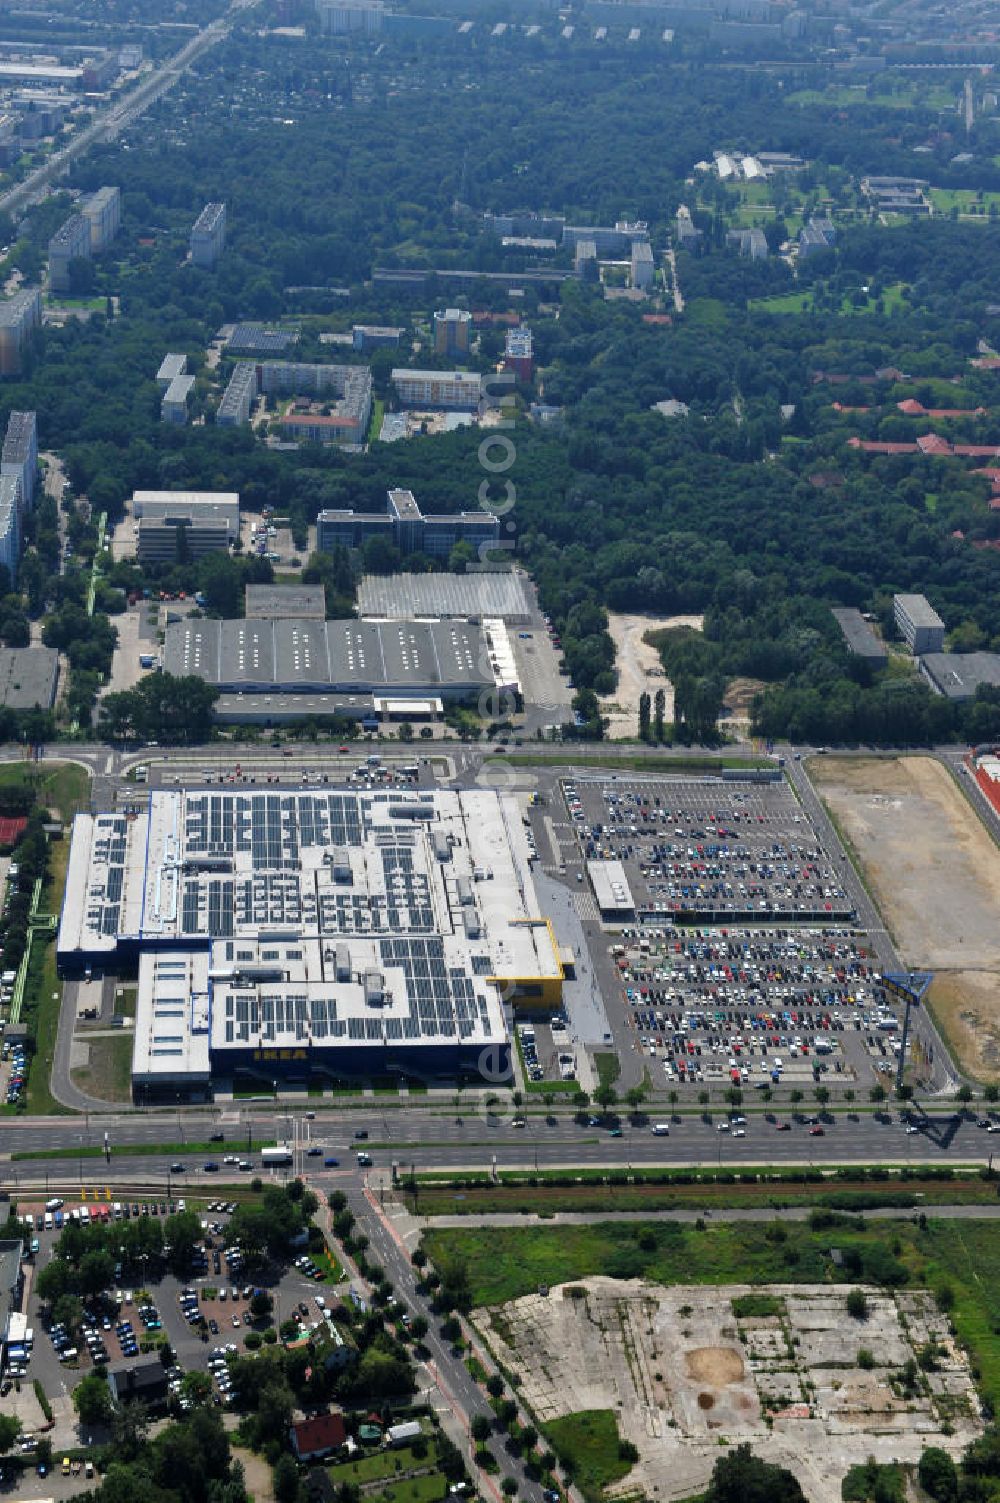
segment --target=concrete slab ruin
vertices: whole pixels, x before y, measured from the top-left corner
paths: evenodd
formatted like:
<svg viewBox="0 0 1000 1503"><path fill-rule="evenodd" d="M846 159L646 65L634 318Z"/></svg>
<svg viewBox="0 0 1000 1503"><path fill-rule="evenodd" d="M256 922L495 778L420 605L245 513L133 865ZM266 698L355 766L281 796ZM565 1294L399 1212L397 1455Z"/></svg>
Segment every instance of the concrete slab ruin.
<svg viewBox="0 0 1000 1503"><path fill-rule="evenodd" d="M743 1286L660 1287L646 1282L595 1277L475 1313L476 1322L497 1361L519 1380L519 1391L540 1423L587 1409L613 1409L620 1430L638 1448L640 1461L614 1492L665 1501L686 1497L705 1488L721 1446L749 1441L757 1454L792 1469L812 1503L839 1503L841 1479L851 1465L873 1454L878 1461L916 1462L926 1445L940 1446L957 1457L984 1426L966 1355L955 1346L948 1321L927 1291L888 1292L866 1287L867 1318L855 1321L845 1311L849 1286L781 1285L762 1291ZM917 1365L916 1385L909 1387L899 1377L911 1358ZM933 1343L934 1367L925 1371L918 1358Z"/></svg>

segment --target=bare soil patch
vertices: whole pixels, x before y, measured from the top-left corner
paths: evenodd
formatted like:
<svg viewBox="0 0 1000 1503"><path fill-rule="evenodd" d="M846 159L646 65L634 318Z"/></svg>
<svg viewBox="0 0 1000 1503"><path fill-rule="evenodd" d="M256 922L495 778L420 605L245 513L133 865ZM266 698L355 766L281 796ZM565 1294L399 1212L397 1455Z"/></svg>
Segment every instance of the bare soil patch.
<svg viewBox="0 0 1000 1503"><path fill-rule="evenodd" d="M837 758L812 759L809 772L864 866L867 880L904 961L910 966L936 972L929 1000L964 1069L981 1078L1000 1078L1000 928L995 921L1000 897L1000 852L944 766L931 757L879 758Z"/></svg>
<svg viewBox="0 0 1000 1503"><path fill-rule="evenodd" d="M731 1348L711 1346L694 1349L684 1353L685 1368L689 1377L696 1381L718 1387L722 1387L734 1382L742 1381L745 1375L745 1366L738 1352Z"/></svg>
<svg viewBox="0 0 1000 1503"><path fill-rule="evenodd" d="M638 729L638 710L640 697L645 691L652 696L661 688L665 691L665 719L669 722L673 715L673 687L665 674L657 649L643 639L649 634L679 627L702 630L703 616L687 615L662 618L652 616L609 613L609 631L615 644L618 681L615 692L601 701L601 713L610 719L609 737L636 737Z"/></svg>

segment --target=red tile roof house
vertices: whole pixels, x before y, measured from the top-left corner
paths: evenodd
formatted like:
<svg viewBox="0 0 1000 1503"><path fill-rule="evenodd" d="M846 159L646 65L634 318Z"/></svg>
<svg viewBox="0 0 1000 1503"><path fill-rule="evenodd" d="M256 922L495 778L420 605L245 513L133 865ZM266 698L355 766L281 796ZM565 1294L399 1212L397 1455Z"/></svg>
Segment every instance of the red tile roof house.
<svg viewBox="0 0 1000 1503"><path fill-rule="evenodd" d="M290 1442L296 1457L302 1462L324 1457L339 1449L346 1443L347 1433L343 1415L339 1413L327 1413L304 1420L292 1425L290 1431Z"/></svg>

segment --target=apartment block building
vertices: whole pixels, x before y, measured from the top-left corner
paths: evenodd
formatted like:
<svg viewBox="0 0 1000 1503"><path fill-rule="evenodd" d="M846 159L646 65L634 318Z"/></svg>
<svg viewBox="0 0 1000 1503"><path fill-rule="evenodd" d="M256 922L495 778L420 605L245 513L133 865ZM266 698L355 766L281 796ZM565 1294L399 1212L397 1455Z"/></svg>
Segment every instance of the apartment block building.
<svg viewBox="0 0 1000 1503"><path fill-rule="evenodd" d="M35 412L11 411L0 455L0 477L9 477L18 480L22 508L27 511L33 509L37 485L38 463L37 422Z"/></svg>
<svg viewBox="0 0 1000 1503"><path fill-rule="evenodd" d="M922 594L896 594L894 598L894 619L897 628L915 656L943 652L945 624Z"/></svg>
<svg viewBox="0 0 1000 1503"><path fill-rule="evenodd" d="M81 203L81 212L90 225L90 246L92 254L97 254L104 250L118 235L121 225L121 194L118 186L103 186Z"/></svg>
<svg viewBox="0 0 1000 1503"><path fill-rule="evenodd" d="M187 373L187 356L183 353L170 352L165 355L157 372L156 380L161 392L165 392L173 380Z"/></svg>
<svg viewBox="0 0 1000 1503"><path fill-rule="evenodd" d="M62 224L50 241L48 247L50 288L53 292L66 293L71 290L71 264L77 260L89 260L91 256L91 223L81 212L73 215Z"/></svg>
<svg viewBox="0 0 1000 1503"><path fill-rule="evenodd" d="M41 325L41 294L39 288L23 288L9 298L0 299L0 377L20 374L23 370L25 353L35 332Z"/></svg>
<svg viewBox="0 0 1000 1503"><path fill-rule="evenodd" d="M633 243L631 254L631 284L634 289L647 291L654 285L655 267L651 246L647 240L638 240Z"/></svg>
<svg viewBox="0 0 1000 1503"><path fill-rule="evenodd" d="M325 34L334 35L357 33L372 35L382 30L385 12L383 0L316 0L316 8L322 30Z"/></svg>
<svg viewBox="0 0 1000 1503"><path fill-rule="evenodd" d="M533 338L531 330L525 324L517 328L507 330L505 337L504 368L513 373L518 381L529 385L533 378L534 367L533 354Z"/></svg>
<svg viewBox="0 0 1000 1503"><path fill-rule="evenodd" d="M190 231L190 256L193 264L208 269L213 269L224 251L226 236L226 207L224 202L209 202L201 211Z"/></svg>
<svg viewBox="0 0 1000 1503"><path fill-rule="evenodd" d="M238 426L249 422L255 399L258 393L258 368L253 361L238 361L235 366L216 413L216 423L223 426Z"/></svg>
<svg viewBox="0 0 1000 1503"><path fill-rule="evenodd" d="M434 312L433 319L434 345L435 353L450 359L468 354L471 346L471 313L455 307Z"/></svg>
<svg viewBox="0 0 1000 1503"><path fill-rule="evenodd" d="M393 368L391 378L402 406L466 410L478 409L481 396L481 379L478 373L460 370L446 372Z"/></svg>
<svg viewBox="0 0 1000 1503"><path fill-rule="evenodd" d="M21 525L22 505L19 480L13 475L0 474L0 563L7 569L12 583L16 575L21 551Z"/></svg>
<svg viewBox="0 0 1000 1503"><path fill-rule="evenodd" d="M177 425L184 425L188 420L188 405L191 393L195 383L195 377L190 374L179 374L173 378L163 395L161 406L161 421Z"/></svg>

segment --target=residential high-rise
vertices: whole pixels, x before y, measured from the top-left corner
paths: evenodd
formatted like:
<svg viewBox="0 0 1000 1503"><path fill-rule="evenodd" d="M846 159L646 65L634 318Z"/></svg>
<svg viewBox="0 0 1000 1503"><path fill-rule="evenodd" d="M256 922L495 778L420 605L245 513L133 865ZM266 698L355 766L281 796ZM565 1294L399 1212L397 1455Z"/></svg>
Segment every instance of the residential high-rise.
<svg viewBox="0 0 1000 1503"><path fill-rule="evenodd" d="M340 34L358 32L368 35L381 31L384 19L384 0L316 0L316 8L322 32L329 34Z"/></svg>
<svg viewBox="0 0 1000 1503"><path fill-rule="evenodd" d="M20 484L16 476L0 475L0 563L7 568L12 582L16 574L21 551L21 505Z"/></svg>
<svg viewBox="0 0 1000 1503"><path fill-rule="evenodd" d="M190 235L190 255L193 264L209 269L214 268L224 249L226 236L226 207L224 202L211 202L206 204L193 225Z"/></svg>
<svg viewBox="0 0 1000 1503"><path fill-rule="evenodd" d="M0 299L0 376L18 375L22 372L24 352L34 332L41 324L41 296L39 288L23 288L8 299Z"/></svg>
<svg viewBox="0 0 1000 1503"><path fill-rule="evenodd" d="M449 358L469 354L471 342L471 313L456 307L434 312L433 319L435 353Z"/></svg>
<svg viewBox="0 0 1000 1503"><path fill-rule="evenodd" d="M48 244L50 289L55 292L64 293L71 291L71 264L77 260L89 260L91 256L91 223L81 212L73 215L63 223Z"/></svg>
<svg viewBox="0 0 1000 1503"><path fill-rule="evenodd" d="M530 384L533 378L534 363L533 358L533 339L531 331L526 325L506 330L505 343L504 368L515 375L517 380L525 384Z"/></svg>
<svg viewBox="0 0 1000 1503"><path fill-rule="evenodd" d="M0 477L10 477L17 480L20 488L21 505L26 511L33 508L37 482L38 465L37 425L35 412L13 411L9 414L8 423L0 455Z"/></svg>
<svg viewBox="0 0 1000 1503"><path fill-rule="evenodd" d="M121 194L118 186L103 186L81 203L81 212L90 225L91 252L96 255L106 248L117 236L121 223Z"/></svg>

